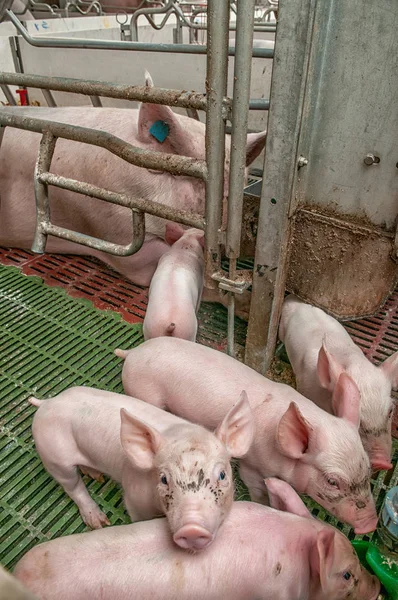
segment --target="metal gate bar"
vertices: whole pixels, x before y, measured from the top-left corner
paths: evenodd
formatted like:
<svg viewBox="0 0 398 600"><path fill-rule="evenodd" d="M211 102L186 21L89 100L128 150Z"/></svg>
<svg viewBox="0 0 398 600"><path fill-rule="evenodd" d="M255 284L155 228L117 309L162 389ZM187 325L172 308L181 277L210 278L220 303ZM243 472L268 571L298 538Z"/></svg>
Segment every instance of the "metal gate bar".
<svg viewBox="0 0 398 600"><path fill-rule="evenodd" d="M195 54L207 54L208 50L207 46L187 44L163 44L136 42L99 40L63 38L39 37L31 36L12 11L6 10L7 15L23 38L31 45L37 47L95 49L99 49L137 51L174 53ZM252 56L260 58L273 58L273 49L263 48L252 48ZM229 56L235 56L235 48L231 47L227 49ZM216 0L221 3L224 0Z"/></svg>
<svg viewBox="0 0 398 600"><path fill-rule="evenodd" d="M244 180L246 161L246 137L248 117L254 13L254 0L250 0L250 6L239 4L238 19L241 25L237 28L236 45L238 52L234 67L234 100L227 99L229 0L217 1L209 1L208 20L208 41L207 64L206 95L138 86L122 86L57 78L4 74L0 78L2 84L32 86L45 90L56 89L98 97L103 96L178 106L191 109L207 110L206 131L206 161L148 151L136 148L105 132L37 119L24 117L0 112L0 125L17 127L43 133L35 175L35 188L38 219L33 251L44 252L48 234L53 235L121 256L132 254L141 247L145 234L143 214L136 211L149 212L155 215L206 230L205 271L205 285L211 289L220 288L229 291L229 324L228 351L233 354L235 292L240 294L251 284L252 276L250 271L236 272L236 260L239 256ZM52 174L49 171L57 137L93 144L107 149L121 158L137 166L200 178L206 183L206 211L205 222L201 216L169 208L154 202L131 198L85 183ZM126 206L133 210L133 241L126 246L113 244L56 226L50 222L47 186L52 185ZM222 230L221 220L223 204L226 119L231 116L231 107L233 114L231 142L228 209L229 221L227 235ZM229 277L221 270L221 250L226 241L230 262ZM55 103L53 97L46 95L49 103ZM273 50L266 49L269 57L273 57ZM164 45L159 45L158 50L164 49Z"/></svg>
<svg viewBox="0 0 398 600"><path fill-rule="evenodd" d="M271 83L270 112L264 166L265 177L263 181L257 235L253 282L245 360L247 364L261 373L265 374L273 356L277 335L278 324L285 290L288 218L294 178L296 177L298 165L297 147L301 121L304 91L316 0L299 0L295 2L282 2L279 11L279 26L283 31L283 35L276 38L275 50L278 60L274 62Z"/></svg>

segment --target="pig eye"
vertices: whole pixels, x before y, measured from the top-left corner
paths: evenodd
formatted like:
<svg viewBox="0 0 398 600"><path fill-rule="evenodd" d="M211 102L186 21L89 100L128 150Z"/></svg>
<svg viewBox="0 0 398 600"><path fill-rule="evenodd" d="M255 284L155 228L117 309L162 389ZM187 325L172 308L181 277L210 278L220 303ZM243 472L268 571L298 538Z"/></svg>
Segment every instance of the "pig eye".
<svg viewBox="0 0 398 600"><path fill-rule="evenodd" d="M388 418L391 418L392 416L394 411L394 407L391 407L388 415Z"/></svg>
<svg viewBox="0 0 398 600"><path fill-rule="evenodd" d="M350 572L345 572L343 576L346 581L347 579L347 581L351 579L352 575Z"/></svg>
<svg viewBox="0 0 398 600"><path fill-rule="evenodd" d="M336 480L332 478L328 478L327 481L330 486L335 488L338 489L339 487L337 480Z"/></svg>
<svg viewBox="0 0 398 600"><path fill-rule="evenodd" d="M218 478L219 481L224 481L226 477L226 475L225 471L221 471Z"/></svg>
<svg viewBox="0 0 398 600"><path fill-rule="evenodd" d="M163 485L167 485L168 481L167 482L167 477L163 474L161 477L161 482Z"/></svg>

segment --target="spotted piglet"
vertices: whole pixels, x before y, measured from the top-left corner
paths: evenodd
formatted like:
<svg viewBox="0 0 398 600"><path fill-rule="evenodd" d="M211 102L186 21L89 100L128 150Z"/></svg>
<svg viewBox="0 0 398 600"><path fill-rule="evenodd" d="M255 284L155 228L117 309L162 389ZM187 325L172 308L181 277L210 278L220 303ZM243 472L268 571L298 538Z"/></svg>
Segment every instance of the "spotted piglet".
<svg viewBox="0 0 398 600"><path fill-rule="evenodd" d="M199 307L203 288L204 238L204 232L193 228L185 230L179 225L171 222L166 224L165 241L171 245L170 250L161 257L150 285L148 305L143 325L143 331L145 340L156 337L169 336L195 341L197 332L197 322L196 313Z"/></svg>
<svg viewBox="0 0 398 600"><path fill-rule="evenodd" d="M132 521L149 519L166 514L175 544L185 549L201 550L212 542L232 505L234 490L230 458L243 456L251 445L254 427L252 413L244 391L238 402L221 420L214 433L137 399L119 394L86 387L73 387L48 400L41 401L31 397L30 402L39 408L34 417L32 429L36 447L46 469L60 484L77 505L86 524L95 529L110 523L89 494L78 472L78 466L85 473L98 479L104 472L122 484L125 504Z"/></svg>

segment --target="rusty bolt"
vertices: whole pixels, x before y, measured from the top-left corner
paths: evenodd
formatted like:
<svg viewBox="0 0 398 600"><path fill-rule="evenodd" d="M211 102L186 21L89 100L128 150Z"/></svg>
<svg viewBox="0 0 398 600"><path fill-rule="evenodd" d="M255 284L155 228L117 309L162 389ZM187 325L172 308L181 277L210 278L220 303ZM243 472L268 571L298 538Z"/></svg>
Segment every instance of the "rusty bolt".
<svg viewBox="0 0 398 600"><path fill-rule="evenodd" d="M371 153L369 153L365 156L364 160L364 164L368 166L370 166L374 164L378 164L380 162L380 158Z"/></svg>

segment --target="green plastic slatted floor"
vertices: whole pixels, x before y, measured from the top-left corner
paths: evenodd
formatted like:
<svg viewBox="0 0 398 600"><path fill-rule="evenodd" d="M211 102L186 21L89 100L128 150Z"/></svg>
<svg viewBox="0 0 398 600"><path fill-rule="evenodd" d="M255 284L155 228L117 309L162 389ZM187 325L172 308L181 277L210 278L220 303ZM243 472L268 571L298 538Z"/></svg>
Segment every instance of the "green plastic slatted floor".
<svg viewBox="0 0 398 600"><path fill-rule="evenodd" d="M56 537L86 530L75 505L52 478L45 471L34 449L31 433L31 422L35 409L26 401L31 394L41 398L50 397L73 385L86 385L121 392L121 360L114 356L113 351L116 347L132 347L142 342L141 325L129 325L112 312L95 310L90 302L69 297L63 289L45 286L39 278L24 276L17 268L0 266L0 426L2 434L0 440L0 563L10 569L26 551L38 543ZM107 478L103 484L84 477L88 490L114 525L129 522L123 507L120 488ZM398 482L397 450L395 446L395 469L387 474L381 473L374 483L374 494L379 508L387 489ZM309 502L311 510L320 517L339 526L353 539L353 531L338 524L319 507ZM248 499L246 489L237 478L237 499Z"/></svg>

